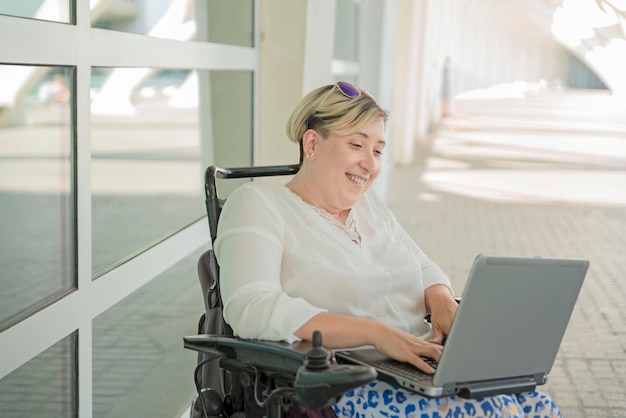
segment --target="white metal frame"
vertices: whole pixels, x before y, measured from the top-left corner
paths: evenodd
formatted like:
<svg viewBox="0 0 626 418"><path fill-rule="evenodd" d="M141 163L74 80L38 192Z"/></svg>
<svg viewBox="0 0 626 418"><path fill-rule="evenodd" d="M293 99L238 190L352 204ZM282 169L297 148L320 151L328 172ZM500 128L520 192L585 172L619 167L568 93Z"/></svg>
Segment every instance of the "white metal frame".
<svg viewBox="0 0 626 418"><path fill-rule="evenodd" d="M258 62L258 47L244 47L198 42L185 42L91 28L89 1L76 1L76 24L72 25L0 15L0 64L71 66L76 68L76 115L75 126L76 172L78 289L0 334L0 379L27 362L74 331L78 330L79 418L92 418L92 319L106 310L200 247L207 244L209 235L206 220L202 219L94 281L92 280L91 211L90 82L91 66L179 68L206 70L252 70L256 83ZM255 27L258 20L258 2L254 1ZM254 98L258 90L255 82ZM258 34L254 43L258 46Z"/></svg>

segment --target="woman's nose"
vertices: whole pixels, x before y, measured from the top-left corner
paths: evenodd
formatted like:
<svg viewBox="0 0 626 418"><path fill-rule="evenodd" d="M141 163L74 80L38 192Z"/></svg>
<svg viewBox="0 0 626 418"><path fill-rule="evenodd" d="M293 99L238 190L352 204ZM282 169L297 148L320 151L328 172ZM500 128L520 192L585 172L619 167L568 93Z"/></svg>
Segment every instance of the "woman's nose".
<svg viewBox="0 0 626 418"><path fill-rule="evenodd" d="M379 164L379 160L376 156L371 153L365 153L365 155L362 159L362 164L365 169L370 173L374 173L378 170Z"/></svg>

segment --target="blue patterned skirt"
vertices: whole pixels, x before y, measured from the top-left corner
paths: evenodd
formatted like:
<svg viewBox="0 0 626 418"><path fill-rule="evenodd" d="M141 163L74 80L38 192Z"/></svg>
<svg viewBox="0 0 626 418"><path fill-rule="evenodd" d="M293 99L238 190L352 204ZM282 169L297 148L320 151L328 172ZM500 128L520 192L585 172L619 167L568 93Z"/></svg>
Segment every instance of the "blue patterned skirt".
<svg viewBox="0 0 626 418"><path fill-rule="evenodd" d="M400 389L381 381L374 381L359 388L347 392L333 408L338 417L369 418L389 417L390 418L467 418L472 417L513 418L563 418L554 401L545 394L538 392L529 392L513 395L501 395L470 400L452 396L437 398L430 398L422 396L416 393Z"/></svg>

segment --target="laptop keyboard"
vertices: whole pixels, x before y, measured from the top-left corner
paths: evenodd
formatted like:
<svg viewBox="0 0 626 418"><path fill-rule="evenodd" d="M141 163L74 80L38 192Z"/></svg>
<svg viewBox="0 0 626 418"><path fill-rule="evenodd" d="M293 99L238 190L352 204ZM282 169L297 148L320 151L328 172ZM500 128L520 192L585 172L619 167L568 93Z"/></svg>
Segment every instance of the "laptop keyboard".
<svg viewBox="0 0 626 418"><path fill-rule="evenodd" d="M432 377L432 375L425 373L411 364L390 359L385 359L376 362L372 365L378 368L385 369L408 379L416 379L424 381L429 381ZM422 357L425 362L435 369L437 368L437 362L431 359Z"/></svg>

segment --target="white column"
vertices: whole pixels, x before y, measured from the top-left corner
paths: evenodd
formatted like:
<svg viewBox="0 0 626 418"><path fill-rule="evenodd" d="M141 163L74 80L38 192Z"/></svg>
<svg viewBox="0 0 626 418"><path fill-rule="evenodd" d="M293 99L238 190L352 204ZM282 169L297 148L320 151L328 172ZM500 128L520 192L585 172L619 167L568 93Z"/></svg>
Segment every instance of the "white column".
<svg viewBox="0 0 626 418"><path fill-rule="evenodd" d="M336 0L311 0L307 2L304 53L303 82L301 91L303 95L316 88L322 85L332 83L333 79L332 74L332 65L334 45L336 10Z"/></svg>
<svg viewBox="0 0 626 418"><path fill-rule="evenodd" d="M257 111L258 129L258 153L255 164L260 165L283 164L293 164L298 162L299 150L298 145L288 141L285 132L285 125L290 113L302 96L305 53L305 34L307 23L307 2L303 0L272 0L259 2L259 25L260 31ZM330 30L325 26L319 29L321 33Z"/></svg>
<svg viewBox="0 0 626 418"><path fill-rule="evenodd" d="M423 46L423 42L426 2L422 0L398 0L398 15L396 30L396 42L394 100L393 104L394 112L391 121L393 133L392 143L393 161L399 164L407 164L412 161L415 147L415 139L420 99L419 95L420 77L419 71L421 67L420 56Z"/></svg>

